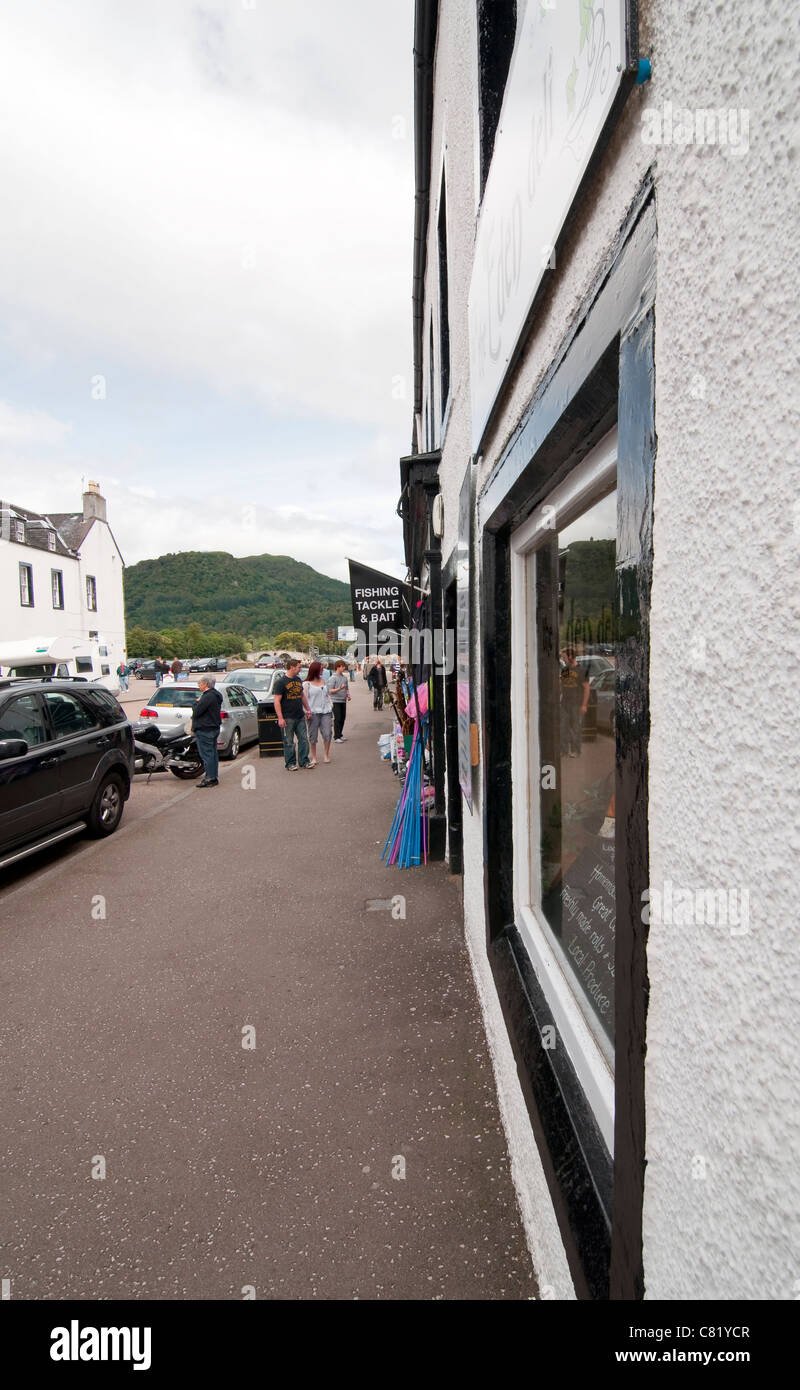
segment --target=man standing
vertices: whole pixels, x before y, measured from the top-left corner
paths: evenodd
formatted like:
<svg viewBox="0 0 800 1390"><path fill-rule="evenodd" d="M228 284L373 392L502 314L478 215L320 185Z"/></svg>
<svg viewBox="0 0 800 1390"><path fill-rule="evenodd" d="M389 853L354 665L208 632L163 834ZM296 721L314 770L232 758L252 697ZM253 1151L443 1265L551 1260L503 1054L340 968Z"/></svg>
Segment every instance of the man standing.
<svg viewBox="0 0 800 1390"><path fill-rule="evenodd" d="M373 694L373 705L375 710L382 709L384 702L384 693L388 683L386 671L379 656L371 670L368 680Z"/></svg>
<svg viewBox="0 0 800 1390"><path fill-rule="evenodd" d="M274 688L274 701L279 726L282 731L286 771L294 771L298 766L303 769L316 766L311 760L306 725L306 715L310 718L311 710L299 674L301 663L299 659L288 659L285 674L278 678ZM297 761L295 751L295 736L297 740Z"/></svg>
<svg viewBox="0 0 800 1390"><path fill-rule="evenodd" d="M196 785L201 788L218 785L218 754L217 745L221 723L222 697L215 687L214 676L202 675L197 679L201 695L192 712L192 728L206 776Z"/></svg>
<svg viewBox="0 0 800 1390"><path fill-rule="evenodd" d="M128 690L129 674L129 669L124 654L117 668L117 674L119 678L121 691L125 692Z"/></svg>
<svg viewBox="0 0 800 1390"><path fill-rule="evenodd" d="M332 700L334 743L340 743L346 741L343 735L343 731L346 715L346 703L350 700L349 685L346 663L342 660L337 660L334 664L334 673L328 682L327 688Z"/></svg>
<svg viewBox="0 0 800 1390"><path fill-rule="evenodd" d="M160 656L156 658L154 665L154 675L156 687L159 688L162 683L165 666Z"/></svg>
<svg viewBox="0 0 800 1390"><path fill-rule="evenodd" d="M560 669L561 707L561 726L560 731L561 755L576 758L580 756L582 747L582 722L587 712L591 689L587 669L579 667L574 647L570 646L564 649L561 655L564 664Z"/></svg>

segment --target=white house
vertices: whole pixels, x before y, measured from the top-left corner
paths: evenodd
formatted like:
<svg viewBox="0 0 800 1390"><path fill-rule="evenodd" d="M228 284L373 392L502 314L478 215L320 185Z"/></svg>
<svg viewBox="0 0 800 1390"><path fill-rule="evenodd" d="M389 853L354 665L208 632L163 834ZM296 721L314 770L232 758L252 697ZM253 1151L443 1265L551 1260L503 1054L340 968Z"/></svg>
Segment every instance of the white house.
<svg viewBox="0 0 800 1390"><path fill-rule="evenodd" d="M58 674L88 674L114 689L119 683L115 673L126 647L123 588L123 558L107 520L105 500L92 480L83 495L82 512L41 514L8 502L0 502L0 667L4 673L22 667Z"/></svg>
<svg viewBox="0 0 800 1390"><path fill-rule="evenodd" d="M796 583L800 553L796 471L796 303L785 277L795 258L796 186L787 113L798 79L798 51L787 42L786 17L738 0L719 7L654 0L638 7L623 0L562 4L500 0L417 0L414 48L416 175L413 317L415 359L413 453L400 462L408 576L427 604L425 627L455 635L457 672L433 674L431 848L463 877L464 928L490 1042L519 1198L538 1279L545 1298L794 1299L800 1132L796 1099L797 989L797 720L792 677L797 659Z"/></svg>

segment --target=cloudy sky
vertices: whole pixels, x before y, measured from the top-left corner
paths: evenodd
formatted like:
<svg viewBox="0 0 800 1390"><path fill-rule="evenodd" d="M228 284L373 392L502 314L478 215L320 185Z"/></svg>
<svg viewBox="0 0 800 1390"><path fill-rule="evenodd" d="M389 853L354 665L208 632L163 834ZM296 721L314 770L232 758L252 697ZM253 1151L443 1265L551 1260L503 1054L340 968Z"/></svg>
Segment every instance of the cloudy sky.
<svg viewBox="0 0 800 1390"><path fill-rule="evenodd" d="M346 554L398 574L403 570L400 524L393 515L399 494L398 457L408 451L411 429L411 284L413 219L412 0L308 0L293 6L274 0L69 0L3 0L0 20L0 496L39 510L79 510L83 479L96 478L109 502L109 518L128 564L169 551L201 549L288 554L344 579Z"/></svg>

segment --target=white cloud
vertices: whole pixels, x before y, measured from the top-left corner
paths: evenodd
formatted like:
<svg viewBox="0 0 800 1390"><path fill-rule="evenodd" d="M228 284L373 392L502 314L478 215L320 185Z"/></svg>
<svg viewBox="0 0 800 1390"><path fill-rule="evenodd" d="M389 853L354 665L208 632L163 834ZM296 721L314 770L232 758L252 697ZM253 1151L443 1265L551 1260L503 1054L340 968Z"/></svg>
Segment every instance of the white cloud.
<svg viewBox="0 0 800 1390"><path fill-rule="evenodd" d="M11 0L0 18L0 170L5 198L0 238L0 290L7 315L26 319L32 338L89 354L114 391L113 364L121 359L233 396L256 396L276 412L323 414L409 432L408 406L391 399L392 376L410 376L410 265L413 200L410 141L392 141L392 115L411 92L410 4L286 5L194 4L184 0L137 0L136 6L42 3L32 6ZM408 76L381 89L381 71Z"/></svg>
<svg viewBox="0 0 800 1390"><path fill-rule="evenodd" d="M40 445L61 444L72 429L71 424L56 419L41 411L19 410L6 401L0 401L0 441L17 445Z"/></svg>

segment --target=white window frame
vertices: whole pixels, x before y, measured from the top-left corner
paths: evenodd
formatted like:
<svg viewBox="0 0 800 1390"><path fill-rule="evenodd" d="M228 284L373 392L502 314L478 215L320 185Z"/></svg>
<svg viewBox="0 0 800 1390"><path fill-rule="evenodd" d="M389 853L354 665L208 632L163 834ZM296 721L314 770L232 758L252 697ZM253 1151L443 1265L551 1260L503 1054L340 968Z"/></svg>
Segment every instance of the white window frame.
<svg viewBox="0 0 800 1390"><path fill-rule="evenodd" d="M50 531L48 534L48 549L51 553L56 551L56 537L54 532Z"/></svg>
<svg viewBox="0 0 800 1390"><path fill-rule="evenodd" d="M33 566L26 562L19 562L19 581L20 603L21 606L33 608L35 605L35 594ZM27 599L23 597L23 573L26 573L26 579Z"/></svg>
<svg viewBox="0 0 800 1390"><path fill-rule="evenodd" d="M531 844L540 844L540 784L530 778L530 766L540 766L538 680L527 668L530 638L528 558L553 536L554 530L562 530L613 487L617 466L617 431L615 427L544 501L511 538L512 652L520 656L512 662L511 683L512 717L512 806L515 918L552 1013L553 1019L610 1152L613 1156L614 1124L614 1073L589 1026L551 940L550 929L540 909L531 905L541 902L541 864L538 856L531 856Z"/></svg>

